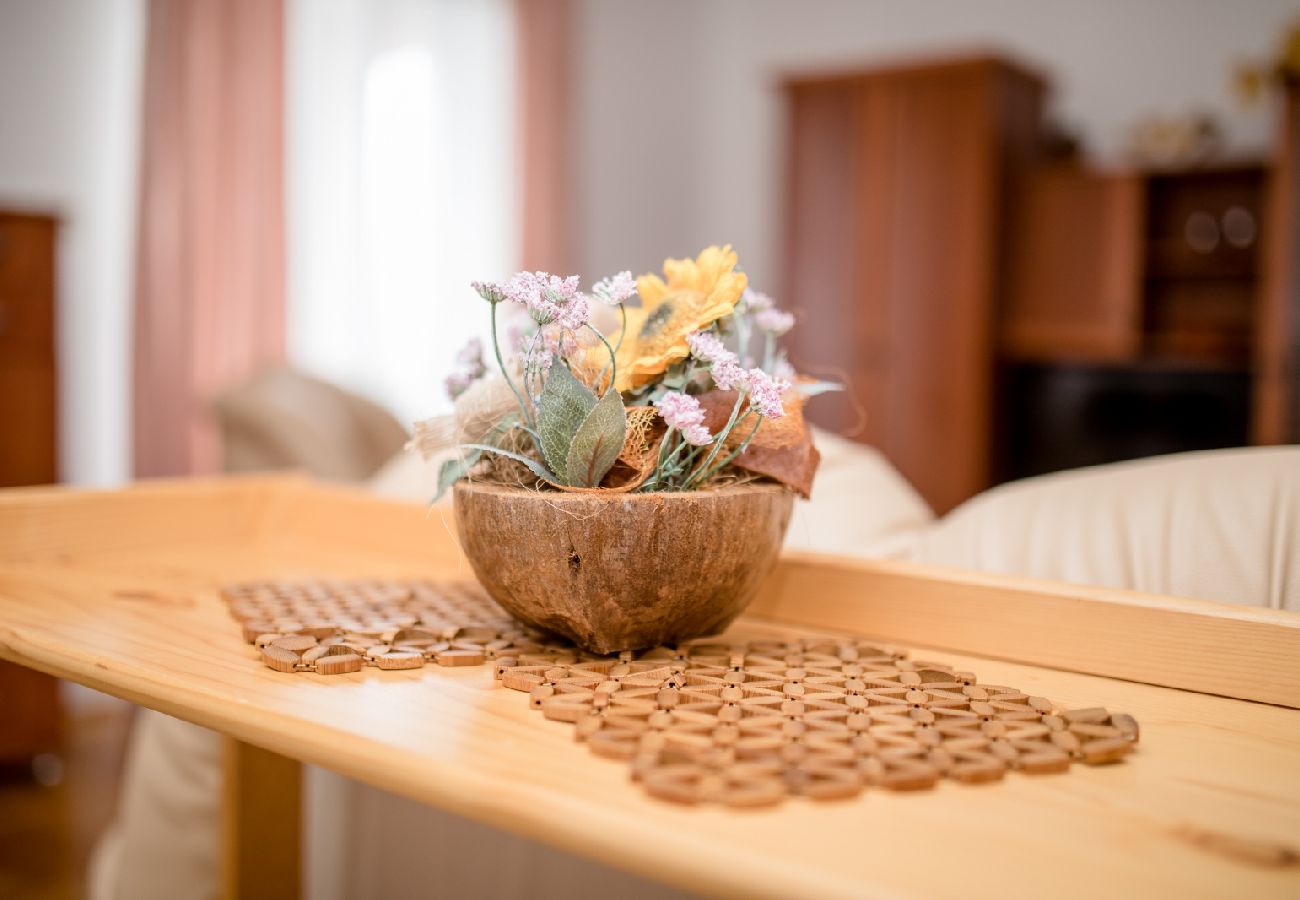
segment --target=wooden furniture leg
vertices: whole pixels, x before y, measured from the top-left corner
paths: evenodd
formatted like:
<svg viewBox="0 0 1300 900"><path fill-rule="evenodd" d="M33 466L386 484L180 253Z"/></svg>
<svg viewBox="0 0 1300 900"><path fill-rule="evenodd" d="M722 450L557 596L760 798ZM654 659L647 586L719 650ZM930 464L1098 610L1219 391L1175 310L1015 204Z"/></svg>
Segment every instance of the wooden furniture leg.
<svg viewBox="0 0 1300 900"><path fill-rule="evenodd" d="M229 900L253 900L266 897L287 900L301 896L301 764L295 760L228 737L223 739L222 858L223 897Z"/></svg>

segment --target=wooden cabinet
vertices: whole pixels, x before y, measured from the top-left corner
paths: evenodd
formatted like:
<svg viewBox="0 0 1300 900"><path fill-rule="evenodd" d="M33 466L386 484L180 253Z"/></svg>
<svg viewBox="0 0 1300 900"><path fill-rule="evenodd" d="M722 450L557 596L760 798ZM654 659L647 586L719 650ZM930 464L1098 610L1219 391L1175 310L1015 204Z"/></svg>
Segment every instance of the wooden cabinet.
<svg viewBox="0 0 1300 900"><path fill-rule="evenodd" d="M56 410L55 295L57 220L48 216L0 211L0 487L54 483L57 479ZM0 762L12 762L56 749L58 743L60 710L57 679L0 661Z"/></svg>
<svg viewBox="0 0 1300 900"><path fill-rule="evenodd" d="M1030 174L1010 216L1007 291L1001 314L1000 341L1004 356L1025 360L1059 359L1125 361L1138 357L1141 345L1142 253L1145 211L1143 178L1133 174L1101 175L1071 164L1045 167Z"/></svg>
<svg viewBox="0 0 1300 900"><path fill-rule="evenodd" d="M785 85L790 121L785 294L802 321L791 337L791 355L797 369L843 380L849 389L841 396L818 400L810 410L814 422L880 448L938 512L945 512L989 485L996 307L1003 288L1002 224L1009 192L1036 145L1042 85L1037 76L998 59L982 57L927 65L907 65L833 77L792 80Z"/></svg>
<svg viewBox="0 0 1300 900"><path fill-rule="evenodd" d="M0 212L0 487L52 483L57 481L55 343L55 260L56 220L46 216Z"/></svg>
<svg viewBox="0 0 1300 900"><path fill-rule="evenodd" d="M1147 225L1144 244L1144 355L1151 360L1245 371L1249 368L1254 325L1261 287L1260 247L1266 232L1262 214L1266 171L1261 165L1151 173L1146 180Z"/></svg>
<svg viewBox="0 0 1300 900"><path fill-rule="evenodd" d="M880 448L937 511L943 513L1000 478L1062 468L1078 458L1074 452L1029 460L1033 446L1090 445L1100 463L1154 452L1300 440L1300 90L1293 80L1282 93L1282 130L1273 158L1264 164L1203 166L1184 170L1094 172L1074 161L1046 160L1039 111L1044 87L1034 75L993 57L791 80L784 86L789 117L785 292L801 322L790 338L791 359L799 370L844 382L846 392L818 399L809 410L813 422Z"/></svg>
<svg viewBox="0 0 1300 900"><path fill-rule="evenodd" d="M1260 310L1256 318L1253 357L1255 376L1252 436L1256 443L1271 444L1300 441L1300 80L1292 76L1282 91L1279 135L1275 146L1264 214L1268 232L1263 253L1264 268Z"/></svg>
<svg viewBox="0 0 1300 900"><path fill-rule="evenodd" d="M1001 346L1004 357L1019 361L1144 363L1242 369L1248 367L1261 270L1259 265L1265 171L1261 166L1104 174L1069 165L1032 172L1013 210L1007 299L1001 312Z"/></svg>

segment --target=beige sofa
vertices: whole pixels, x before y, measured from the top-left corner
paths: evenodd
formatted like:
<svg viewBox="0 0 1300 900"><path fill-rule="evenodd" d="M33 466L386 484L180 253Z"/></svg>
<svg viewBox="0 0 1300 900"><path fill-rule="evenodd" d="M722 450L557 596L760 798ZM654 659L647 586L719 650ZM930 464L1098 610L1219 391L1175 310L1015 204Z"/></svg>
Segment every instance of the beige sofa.
<svg viewBox="0 0 1300 900"><path fill-rule="evenodd" d="M824 464L810 502L800 505L787 538L790 546L863 556L903 558L963 568L1034 576L1300 611L1300 447L1260 448L1187 454L1058 474L997 487L938 520L878 452L823 434ZM666 888L393 796L319 769L308 775L306 866L308 893L312 898L449 896L563 898L673 896ZM134 735L118 821L99 854L90 889L94 898L208 897L217 891L217 738L210 732L155 713L145 713ZM422 500L432 494L433 472L413 457L398 457L370 480L376 493Z"/></svg>

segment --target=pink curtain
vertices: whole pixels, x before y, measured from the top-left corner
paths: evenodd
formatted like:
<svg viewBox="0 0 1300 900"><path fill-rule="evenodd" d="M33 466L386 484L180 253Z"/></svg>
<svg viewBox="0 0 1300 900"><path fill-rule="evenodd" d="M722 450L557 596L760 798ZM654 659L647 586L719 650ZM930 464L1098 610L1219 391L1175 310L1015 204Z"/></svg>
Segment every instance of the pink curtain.
<svg viewBox="0 0 1300 900"><path fill-rule="evenodd" d="M150 0L147 38L134 334L134 464L137 477L215 472L219 465L219 445L206 409L212 394L265 364L284 358L284 209L283 192L284 92L284 25L282 0Z"/></svg>
<svg viewBox="0 0 1300 900"><path fill-rule="evenodd" d="M516 0L519 146L521 170L522 206L522 268L569 273L573 262L569 240L569 154L571 75L568 63L572 47L573 16L570 0Z"/></svg>

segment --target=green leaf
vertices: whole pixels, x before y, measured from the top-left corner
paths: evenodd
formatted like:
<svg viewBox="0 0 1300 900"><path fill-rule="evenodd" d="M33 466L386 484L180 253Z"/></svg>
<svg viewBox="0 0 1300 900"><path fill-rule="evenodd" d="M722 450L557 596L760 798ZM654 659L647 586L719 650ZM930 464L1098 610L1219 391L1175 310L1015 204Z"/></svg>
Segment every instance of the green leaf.
<svg viewBox="0 0 1300 900"><path fill-rule="evenodd" d="M431 502L436 503L441 499L455 482L465 476L470 468L477 463L481 456L481 451L475 451L469 454L461 455L445 460L440 467L436 494Z"/></svg>
<svg viewBox="0 0 1300 900"><path fill-rule="evenodd" d="M521 454L501 448L482 444L466 444L461 446L465 448L489 452L515 460L523 464L538 477L553 483L561 483L555 474L550 471L543 465L535 460Z"/></svg>
<svg viewBox="0 0 1300 900"><path fill-rule="evenodd" d="M435 503L442 498L455 482L466 475L470 469L480 461L483 451L478 449L444 461L440 467L436 494L430 503ZM512 411L505 414L485 432L481 440L486 445L491 445L507 436L518 424L519 412Z"/></svg>
<svg viewBox="0 0 1300 900"><path fill-rule="evenodd" d="M845 389L843 385L834 382L826 381L817 381L815 382L801 382L796 384L795 387L798 392L808 397L812 397L828 392L841 391Z"/></svg>
<svg viewBox="0 0 1300 900"><path fill-rule="evenodd" d="M589 413L574 436L570 445L566 462L569 484L585 487L596 487L615 462L624 444L627 426L626 414L620 394L610 389Z"/></svg>
<svg viewBox="0 0 1300 900"><path fill-rule="evenodd" d="M518 411L511 411L504 415L484 433L480 440L483 444L495 445L495 442L504 438L516 427L523 427L527 430L526 426L519 425L519 415Z"/></svg>
<svg viewBox="0 0 1300 900"><path fill-rule="evenodd" d="M690 374L688 366L682 362L669 368L660 380L660 383L671 390L681 390L690 380Z"/></svg>
<svg viewBox="0 0 1300 900"><path fill-rule="evenodd" d="M542 455L563 484L571 484L567 469L570 447L577 432L598 402L596 395L584 385L561 363L552 366L539 400L537 423Z"/></svg>

